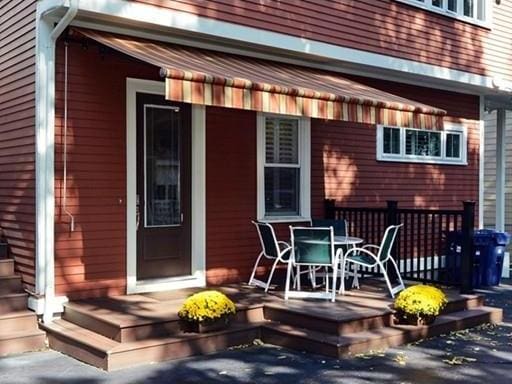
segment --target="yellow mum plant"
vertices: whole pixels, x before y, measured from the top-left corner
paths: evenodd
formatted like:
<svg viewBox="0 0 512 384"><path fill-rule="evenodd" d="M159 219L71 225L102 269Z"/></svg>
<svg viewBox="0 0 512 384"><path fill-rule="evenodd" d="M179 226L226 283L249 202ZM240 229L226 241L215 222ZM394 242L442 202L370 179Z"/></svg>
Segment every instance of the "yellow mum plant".
<svg viewBox="0 0 512 384"><path fill-rule="evenodd" d="M432 286L424 285L415 285L417 286L412 286L400 292L394 303L395 309L409 315L414 315L418 317L431 316L437 316L447 303L446 295L439 289Z"/></svg>
<svg viewBox="0 0 512 384"><path fill-rule="evenodd" d="M178 313L179 317L184 320L194 322L204 322L213 321L223 317L235 314L236 310L235 304L225 295L219 291L211 290L202 291L187 298Z"/></svg>

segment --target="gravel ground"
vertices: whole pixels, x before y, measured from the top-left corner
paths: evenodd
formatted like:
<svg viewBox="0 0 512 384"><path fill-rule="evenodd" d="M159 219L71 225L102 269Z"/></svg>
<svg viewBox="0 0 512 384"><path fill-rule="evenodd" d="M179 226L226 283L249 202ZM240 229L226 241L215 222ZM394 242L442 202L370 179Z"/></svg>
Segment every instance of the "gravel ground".
<svg viewBox="0 0 512 384"><path fill-rule="evenodd" d="M504 308L504 323L498 326L486 325L383 351L373 351L366 354L338 360L288 350L267 345L260 345L238 348L212 355L136 367L110 373L105 372L79 362L54 351L27 353L0 359L0 384L40 383L65 384L83 383L87 384L142 383L281 383L342 383L347 384L378 383L431 384L512 383L512 281L486 292L488 305L497 306Z"/></svg>

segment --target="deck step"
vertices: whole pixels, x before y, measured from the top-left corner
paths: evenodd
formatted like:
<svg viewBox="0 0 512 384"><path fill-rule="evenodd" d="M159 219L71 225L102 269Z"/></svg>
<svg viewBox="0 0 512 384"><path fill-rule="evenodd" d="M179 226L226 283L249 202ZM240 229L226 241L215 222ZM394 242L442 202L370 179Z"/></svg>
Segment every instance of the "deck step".
<svg viewBox="0 0 512 384"><path fill-rule="evenodd" d="M232 346L250 343L259 336L260 324L245 325L241 324L234 324L226 330L204 334L187 334L183 333L171 337L161 338L154 338L130 342L118 342L65 320L61 319L42 326L47 332L50 347L69 355L77 359L109 371L139 364L177 359L200 354L206 354L220 351Z"/></svg>
<svg viewBox="0 0 512 384"><path fill-rule="evenodd" d="M8 294L4 294L0 295L0 316L11 312L15 312L27 309L27 304L28 294L24 293L12 293Z"/></svg>
<svg viewBox="0 0 512 384"><path fill-rule="evenodd" d="M0 276L7 276L14 275L14 260L12 259L0 259Z"/></svg>
<svg viewBox="0 0 512 384"><path fill-rule="evenodd" d="M481 294L470 294L466 295L457 295L449 298L449 300L446 306L441 313L445 314L455 312L463 311L464 310L477 308L485 305L485 296Z"/></svg>
<svg viewBox="0 0 512 384"><path fill-rule="evenodd" d="M45 333L37 329L34 329L29 331L7 332L0 331L0 356L17 353L40 350L45 348Z"/></svg>
<svg viewBox="0 0 512 384"><path fill-rule="evenodd" d="M20 276L12 275L8 276L0 276L0 295L2 295L14 293L19 293L23 292L22 282Z"/></svg>
<svg viewBox="0 0 512 384"><path fill-rule="evenodd" d="M2 333L15 332L25 330L25 331L34 330L38 329L37 317L35 313L28 310L12 312L0 316L0 332Z"/></svg>
<svg viewBox="0 0 512 384"><path fill-rule="evenodd" d="M156 308L155 313L128 313L124 312L120 309L116 309L105 307L94 307L86 303L78 302L71 302L64 305L64 310L63 319L110 339L120 342L130 342L152 338L167 337L181 333L182 330L176 308L171 307L167 308ZM237 314L233 322L241 324L250 324L255 322L259 322L263 319L261 315L261 306L256 308L248 307L244 307L238 308Z"/></svg>
<svg viewBox="0 0 512 384"><path fill-rule="evenodd" d="M295 308L291 305L277 303L265 304L264 313L265 319L283 324L321 332L334 335L340 335L378 328L387 326L391 324L393 311L387 308L371 308L361 311L346 311L346 313L336 313L332 311L318 312L315 313L311 312L305 313L300 307Z"/></svg>
<svg viewBox="0 0 512 384"><path fill-rule="evenodd" d="M396 346L445 333L472 327L484 323L497 323L502 321L502 310L498 308L487 307L484 306L468 310L455 312L439 316L433 325L420 327L398 325L367 330L339 336L330 335L316 331L273 322L269 322L262 327L262 339L268 343L283 346L288 348L320 354L338 358L344 355L362 353L371 350L377 350Z"/></svg>

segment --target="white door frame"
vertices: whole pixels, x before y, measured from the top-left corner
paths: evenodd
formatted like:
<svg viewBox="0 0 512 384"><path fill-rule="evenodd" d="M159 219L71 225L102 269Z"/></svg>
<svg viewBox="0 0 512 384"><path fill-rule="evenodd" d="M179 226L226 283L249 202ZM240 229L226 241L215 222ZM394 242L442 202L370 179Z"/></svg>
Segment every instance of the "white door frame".
<svg viewBox="0 0 512 384"><path fill-rule="evenodd" d="M199 105L192 105L192 118L191 127L192 131L191 202L191 275L166 278L161 278L145 280L137 280L137 254L136 213L136 150L137 146L136 123L136 93L140 92L161 95L165 95L165 82L127 78L126 85L126 161L127 183L126 218L127 294L206 286L205 271L205 230L206 226L205 217L206 194L205 177L206 124L205 117L205 106Z"/></svg>

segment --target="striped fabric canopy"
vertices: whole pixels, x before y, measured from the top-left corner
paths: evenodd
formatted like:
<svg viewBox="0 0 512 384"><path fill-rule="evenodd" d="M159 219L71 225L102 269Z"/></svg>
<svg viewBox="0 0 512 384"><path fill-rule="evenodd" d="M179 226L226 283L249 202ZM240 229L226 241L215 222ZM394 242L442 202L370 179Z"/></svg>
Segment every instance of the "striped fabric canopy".
<svg viewBox="0 0 512 384"><path fill-rule="evenodd" d="M90 30L79 29L78 32L104 45L161 68L161 75L166 78L166 96L168 100L198 104L327 119L341 120L362 123L391 125L421 128L442 128L445 111L400 97L356 82L329 72L243 56L183 46Z"/></svg>

